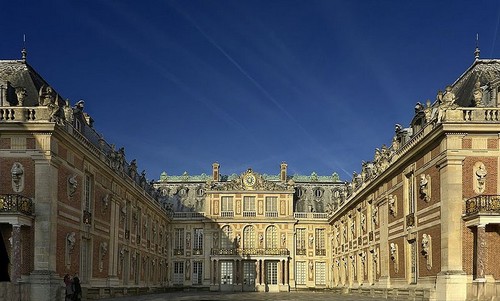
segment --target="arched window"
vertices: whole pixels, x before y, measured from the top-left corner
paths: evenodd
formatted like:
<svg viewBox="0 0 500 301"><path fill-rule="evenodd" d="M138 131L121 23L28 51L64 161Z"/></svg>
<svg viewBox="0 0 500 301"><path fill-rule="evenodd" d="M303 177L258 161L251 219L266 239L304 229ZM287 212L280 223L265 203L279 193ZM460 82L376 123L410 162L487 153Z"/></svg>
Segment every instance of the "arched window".
<svg viewBox="0 0 500 301"><path fill-rule="evenodd" d="M251 249L255 248L255 231L254 227L250 225L250 226L245 227L243 233L243 248L246 249Z"/></svg>
<svg viewBox="0 0 500 301"><path fill-rule="evenodd" d="M229 225L225 225L227 226L222 227L221 232L221 249L232 249L233 247L233 240L232 235L233 237L232 229Z"/></svg>
<svg viewBox="0 0 500 301"><path fill-rule="evenodd" d="M269 249L274 249L278 248L277 230L275 226L269 226L266 230L266 248Z"/></svg>

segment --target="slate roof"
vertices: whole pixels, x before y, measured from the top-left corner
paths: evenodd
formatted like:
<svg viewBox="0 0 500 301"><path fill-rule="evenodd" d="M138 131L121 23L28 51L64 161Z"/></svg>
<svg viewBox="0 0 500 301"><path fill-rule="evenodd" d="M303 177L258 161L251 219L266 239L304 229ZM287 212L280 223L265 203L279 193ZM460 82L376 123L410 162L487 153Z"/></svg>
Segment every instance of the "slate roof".
<svg viewBox="0 0 500 301"><path fill-rule="evenodd" d="M7 100L12 106L17 105L17 97L15 92L15 88L22 87L26 89L27 94L24 101L24 106L38 106L39 100L39 91L42 86L50 86L25 60L0 60L0 84L4 89L7 88ZM63 99L61 96L59 99Z"/></svg>
<svg viewBox="0 0 500 301"><path fill-rule="evenodd" d="M497 82L500 77L500 60L496 59L478 59L458 78L452 86L452 90L456 97L455 103L462 107L470 107L474 106L473 101L473 92L475 83L479 77L479 79L482 87L486 85L490 86L492 83Z"/></svg>

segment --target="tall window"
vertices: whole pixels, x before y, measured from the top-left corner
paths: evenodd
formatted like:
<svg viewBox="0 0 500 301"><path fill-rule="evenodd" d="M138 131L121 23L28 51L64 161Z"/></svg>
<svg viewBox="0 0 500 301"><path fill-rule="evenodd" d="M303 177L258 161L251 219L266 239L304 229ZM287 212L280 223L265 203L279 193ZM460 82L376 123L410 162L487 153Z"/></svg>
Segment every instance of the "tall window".
<svg viewBox="0 0 500 301"><path fill-rule="evenodd" d="M243 216L246 217L252 217L256 216L255 205L255 197L251 196L244 196L243 201Z"/></svg>
<svg viewBox="0 0 500 301"><path fill-rule="evenodd" d="M315 267L315 284L318 285L326 285L326 263L324 262L316 262Z"/></svg>
<svg viewBox="0 0 500 301"><path fill-rule="evenodd" d="M247 249L251 249L255 248L255 230L253 226L247 226L246 228L245 226L243 233L244 239L243 248Z"/></svg>
<svg viewBox="0 0 500 301"><path fill-rule="evenodd" d="M265 212L266 217L276 217L278 216L277 197L266 197L266 214Z"/></svg>
<svg viewBox="0 0 500 301"><path fill-rule="evenodd" d="M300 261L296 262L296 284L299 285L304 285L306 284L307 266L305 261Z"/></svg>
<svg viewBox="0 0 500 301"><path fill-rule="evenodd" d="M266 230L266 248L270 249L274 249L278 248L277 230L275 226L269 226Z"/></svg>
<svg viewBox="0 0 500 301"><path fill-rule="evenodd" d="M229 225L225 225L227 226L222 227L221 232L221 249L232 249L233 247L233 240L232 242L233 236L232 229Z"/></svg>
<svg viewBox="0 0 500 301"><path fill-rule="evenodd" d="M324 256L326 255L325 238L325 229L316 229L315 234L316 235L315 240L315 245L316 255Z"/></svg>
<svg viewBox="0 0 500 301"><path fill-rule="evenodd" d="M90 279L91 275L91 250L90 246L91 242L88 238L82 237L81 243L80 264L80 279L82 283L88 283Z"/></svg>
<svg viewBox="0 0 500 301"><path fill-rule="evenodd" d="M299 255L306 255L306 229L304 228L297 228L296 231L296 254Z"/></svg>
<svg viewBox="0 0 500 301"><path fill-rule="evenodd" d="M92 222L92 216L93 194L93 179L91 175L86 173L85 175L84 186L84 203L83 222L86 224L91 224Z"/></svg>
<svg viewBox="0 0 500 301"><path fill-rule="evenodd" d="M231 196L223 196L221 199L221 216L224 217L232 217L234 216L233 205L233 197Z"/></svg>
<svg viewBox="0 0 500 301"><path fill-rule="evenodd" d="M195 285L201 285L202 283L203 276L202 261L194 261L193 263L193 267L192 284Z"/></svg>
<svg viewBox="0 0 500 301"><path fill-rule="evenodd" d="M195 255L200 255L202 254L203 244L203 229L201 228L195 228L193 237L194 235L193 241L194 239L193 246L193 251Z"/></svg>
<svg viewBox="0 0 500 301"><path fill-rule="evenodd" d="M180 255L184 254L184 228L175 228L174 231L174 255Z"/></svg>

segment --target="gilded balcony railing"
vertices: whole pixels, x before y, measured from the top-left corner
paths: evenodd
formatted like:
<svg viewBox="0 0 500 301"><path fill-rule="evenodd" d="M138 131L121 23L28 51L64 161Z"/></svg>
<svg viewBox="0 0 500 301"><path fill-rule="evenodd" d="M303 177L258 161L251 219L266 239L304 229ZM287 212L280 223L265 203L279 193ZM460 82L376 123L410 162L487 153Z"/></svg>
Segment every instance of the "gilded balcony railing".
<svg viewBox="0 0 500 301"><path fill-rule="evenodd" d="M481 196L476 196L466 200L465 203L465 216L480 215L500 215L500 195L479 195Z"/></svg>
<svg viewBox="0 0 500 301"><path fill-rule="evenodd" d="M31 216L34 212L34 206L33 201L29 198L20 195L14 194L2 194L0 197L0 213L20 213Z"/></svg>
<svg viewBox="0 0 500 301"><path fill-rule="evenodd" d="M273 255L286 256L290 253L288 249L284 248L245 248L243 249L211 249L211 255L238 255L242 256L253 255Z"/></svg>

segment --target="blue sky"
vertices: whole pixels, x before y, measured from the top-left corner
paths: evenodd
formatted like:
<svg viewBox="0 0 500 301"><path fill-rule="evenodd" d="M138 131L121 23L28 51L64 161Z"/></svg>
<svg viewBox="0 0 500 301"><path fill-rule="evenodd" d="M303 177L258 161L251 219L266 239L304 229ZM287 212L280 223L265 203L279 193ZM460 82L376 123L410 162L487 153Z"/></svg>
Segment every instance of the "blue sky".
<svg viewBox="0 0 500 301"><path fill-rule="evenodd" d="M289 173L330 175L336 171L342 179L349 179L354 170L360 171L361 161L373 160L374 148L391 142L395 123L409 125L415 103L435 98L436 92L452 82L473 63L476 33L478 33L482 58L500 58L499 31L500 1L328 1L115 1L111 0L61 1L23 1L5 2L0 11L2 30L0 53L2 59L20 58L23 33L27 38L28 61L59 93L73 104L81 99L85 100L85 109L95 120L95 127L110 142L125 147L128 162L136 157L140 170L146 169L149 179L157 179L163 170L171 175L211 173L211 163L220 162L222 174L242 173L249 167L261 173L278 174L281 161L288 162Z"/></svg>

